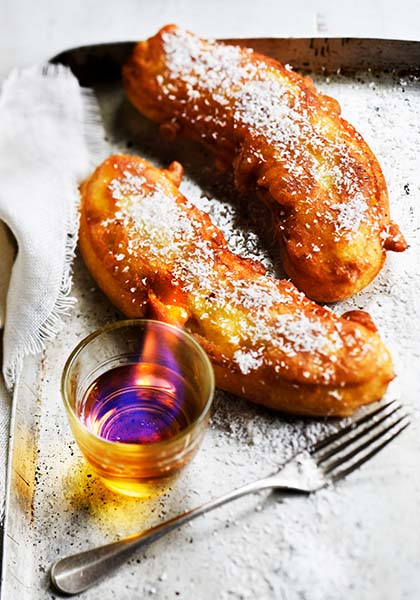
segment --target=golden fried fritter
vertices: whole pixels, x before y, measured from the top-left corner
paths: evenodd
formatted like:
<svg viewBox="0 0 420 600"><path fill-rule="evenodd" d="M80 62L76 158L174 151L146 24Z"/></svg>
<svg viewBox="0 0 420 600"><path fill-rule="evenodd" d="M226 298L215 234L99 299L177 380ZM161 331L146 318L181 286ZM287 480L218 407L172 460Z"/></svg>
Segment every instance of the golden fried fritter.
<svg viewBox="0 0 420 600"><path fill-rule="evenodd" d="M311 415L348 415L359 406L380 399L393 375L391 359L368 315L357 310L341 317L309 300L289 281L279 281L266 275L265 267L257 261L242 258L230 251L222 234L211 222L208 216L184 197L178 189L183 167L174 162L167 171L159 170L138 157L118 155L107 158L81 187L80 249L91 274L111 301L128 317L152 317L183 327L192 334L208 353L213 364L218 387L258 403L287 412Z"/></svg>
<svg viewBox="0 0 420 600"><path fill-rule="evenodd" d="M341 117L338 102L316 91L310 79L304 78L278 62L245 48L205 41L172 25L165 27L149 40L138 43L123 71L123 80L129 99L140 112L161 125L162 131L171 137L179 133L200 142L215 153L218 164L233 166L236 184L244 196L254 189L272 211L276 237L285 270L297 286L313 299L329 302L347 298L369 284L383 266L386 250L403 251L406 243L397 226L390 221L386 183L375 156L359 133Z"/></svg>

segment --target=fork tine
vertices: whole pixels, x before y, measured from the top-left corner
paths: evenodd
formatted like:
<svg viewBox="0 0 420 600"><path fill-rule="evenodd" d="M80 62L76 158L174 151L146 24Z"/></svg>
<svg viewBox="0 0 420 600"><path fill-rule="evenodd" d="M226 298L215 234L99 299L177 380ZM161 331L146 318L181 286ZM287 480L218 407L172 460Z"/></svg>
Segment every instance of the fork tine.
<svg viewBox="0 0 420 600"><path fill-rule="evenodd" d="M391 405L396 403L396 399L386 403L355 420L354 420L348 425L340 429L340 430L325 438L313 445L311 453L313 455L317 453L320 450L333 443L346 434L354 430L355 428L369 420L373 417L379 414L385 410Z"/></svg>
<svg viewBox="0 0 420 600"><path fill-rule="evenodd" d="M367 427L362 428L361 431L356 432L356 428L353 428L352 432L356 434L351 436L346 436L341 444L333 446L331 449L324 452L319 456L315 455L314 457L318 465L345 449L359 439L368 436L366 435L376 428L390 417L403 408L399 405L390 412L382 415L381 419L375 421ZM343 436L340 436L336 439L339 439ZM378 414L377 410L374 414ZM366 418L365 422L369 420Z"/></svg>
<svg viewBox="0 0 420 600"><path fill-rule="evenodd" d="M358 445L346 454L341 456L334 461L326 467L323 470L325 474L329 474L335 469L358 455L366 449L370 447L377 441L400 424L403 421L408 418L405 414L397 420L393 422L385 428L380 430L376 435L370 437L363 443Z"/></svg>
<svg viewBox="0 0 420 600"><path fill-rule="evenodd" d="M335 483L340 480L347 476L368 461L385 447L399 435L412 423L408 421L401 427L391 436L387 438L380 444L374 447L371 452L370 452L348 467L344 469L339 471L331 476L331 481Z"/></svg>

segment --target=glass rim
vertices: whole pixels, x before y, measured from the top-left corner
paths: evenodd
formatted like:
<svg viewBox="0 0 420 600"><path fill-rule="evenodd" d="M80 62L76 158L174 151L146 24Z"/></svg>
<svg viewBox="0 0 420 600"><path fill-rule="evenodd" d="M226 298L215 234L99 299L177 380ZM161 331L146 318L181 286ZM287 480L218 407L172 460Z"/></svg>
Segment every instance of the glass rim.
<svg viewBox="0 0 420 600"><path fill-rule="evenodd" d="M107 324L97 329L84 338L73 348L64 365L61 376L60 389L65 407L77 421L80 427L89 435L101 442L114 448L122 448L126 453L129 449L135 454L146 450L167 447L183 438L203 422L209 412L213 402L215 387L215 377L211 362L206 352L190 333L174 325L153 319L140 318L136 319L124 319ZM125 327L143 326L148 324L157 325L170 330L185 337L195 348L204 360L209 377L209 394L198 416L184 429L169 439L143 444L110 441L91 431L79 418L70 403L67 392L67 384L70 372L74 362L88 344L104 333Z"/></svg>

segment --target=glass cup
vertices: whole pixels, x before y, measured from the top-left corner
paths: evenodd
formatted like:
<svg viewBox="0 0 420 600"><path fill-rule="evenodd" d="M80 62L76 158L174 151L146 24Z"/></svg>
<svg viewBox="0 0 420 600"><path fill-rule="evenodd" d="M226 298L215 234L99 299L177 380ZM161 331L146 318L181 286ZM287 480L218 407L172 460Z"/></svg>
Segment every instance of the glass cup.
<svg viewBox="0 0 420 600"><path fill-rule="evenodd" d="M162 494L182 467L191 460L201 441L208 423L214 390L214 373L209 359L199 344L187 333L173 326L158 321L137 319L117 322L99 329L80 342L68 358L62 374L62 396L74 436L84 456L108 487L124 494L143 497Z"/></svg>

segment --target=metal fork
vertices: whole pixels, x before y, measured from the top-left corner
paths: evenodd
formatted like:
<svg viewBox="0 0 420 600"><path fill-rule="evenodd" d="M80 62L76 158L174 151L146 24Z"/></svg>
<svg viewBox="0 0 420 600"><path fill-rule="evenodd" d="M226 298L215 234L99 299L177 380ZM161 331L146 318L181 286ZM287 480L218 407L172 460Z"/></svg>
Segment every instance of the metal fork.
<svg viewBox="0 0 420 600"><path fill-rule="evenodd" d="M269 488L280 491L286 496L299 494L308 495L344 478L369 460L401 433L411 423L398 402L392 401L375 408L306 450L298 453L275 473L234 490L222 496L146 530L115 542L88 550L59 560L53 564L50 573L52 584L59 591L71 595L79 593L93 585L109 574L128 559L135 551L155 541L164 535L197 517L242 496Z"/></svg>

